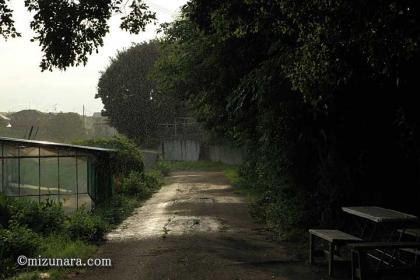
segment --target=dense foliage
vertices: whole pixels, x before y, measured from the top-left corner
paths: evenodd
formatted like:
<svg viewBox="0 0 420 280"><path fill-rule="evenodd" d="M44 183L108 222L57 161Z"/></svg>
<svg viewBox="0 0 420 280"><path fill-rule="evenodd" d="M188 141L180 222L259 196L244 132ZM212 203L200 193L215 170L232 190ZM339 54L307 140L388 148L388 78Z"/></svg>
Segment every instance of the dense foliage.
<svg viewBox="0 0 420 280"><path fill-rule="evenodd" d="M378 0L374 1L294 1L290 0L262 1L247 0L215 1L192 0L184 7L181 18L163 27L162 54L155 71L160 90L184 98L192 104L198 119L214 130L249 148L249 160L241 172L262 194L261 204L267 223L306 227L314 223L330 223L337 219L339 206L365 204L386 206L419 214L419 132L420 116L416 94L410 89L415 87L420 63L420 4L415 1Z"/></svg>
<svg viewBox="0 0 420 280"><path fill-rule="evenodd" d="M148 6L141 0L124 1L120 0L96 0L92 1L58 0L24 0L25 7L34 15L30 25L35 34L31 40L39 43L44 54L40 66L42 70L51 70L55 67L64 70L68 67L87 63L88 56L94 52L98 52L99 47L103 46L103 39L109 31L108 21L114 13L121 15L121 29L137 34L141 31L144 31L147 24L155 20L155 14L148 10ZM0 35L6 39L10 37L14 38L22 35L14 27L13 11L10 7L9 0L0 0Z"/></svg>
<svg viewBox="0 0 420 280"><path fill-rule="evenodd" d="M21 255L32 257L40 255L44 257L64 258L77 257L87 258L95 252L95 247L89 244L94 244L102 240L104 232L121 221L121 212L126 217L131 213L137 204L136 199L127 197L124 205L116 204L111 207L106 203L107 208L103 210L101 205L93 212L81 209L69 215L65 215L61 204L52 201L40 202L23 198L18 199L5 197L0 193L0 206L3 213L7 213L0 221L0 278L5 279L18 271L19 267L16 262L17 257ZM119 218L111 220L102 215L111 211L117 213Z"/></svg>
<svg viewBox="0 0 420 280"><path fill-rule="evenodd" d="M121 183L121 187L119 188L119 192L126 195L131 196L137 197L140 199L144 199L149 197L159 188L161 183L159 177L160 179L161 173L151 172L144 174L138 172L132 171L128 176L122 179Z"/></svg>
<svg viewBox="0 0 420 280"><path fill-rule="evenodd" d="M114 177L120 178L128 175L132 171L143 173L144 170L143 157L141 150L139 148L133 141L126 137L122 136L115 136L111 138L104 138L75 141L74 143L80 145L106 148L115 150L115 152L111 154L111 158L108 162L110 163L110 170L107 170L112 173Z"/></svg>
<svg viewBox="0 0 420 280"><path fill-rule="evenodd" d="M98 216L94 215L90 215L86 209L79 209L66 220L65 230L70 238L74 239L78 239L90 242L94 241L101 240L105 232L107 226L105 222Z"/></svg>
<svg viewBox="0 0 420 280"><path fill-rule="evenodd" d="M158 42L152 41L151 42L139 44L117 54L115 58L111 59L111 63L101 76L98 85L98 90L96 98L100 98L104 106L103 114L109 117L111 124L121 132L145 146L155 146L158 142L158 132L163 124L172 122L177 114L182 108L182 104L178 101L170 96L161 94L156 90L155 82L149 77L150 72L160 53Z"/></svg>

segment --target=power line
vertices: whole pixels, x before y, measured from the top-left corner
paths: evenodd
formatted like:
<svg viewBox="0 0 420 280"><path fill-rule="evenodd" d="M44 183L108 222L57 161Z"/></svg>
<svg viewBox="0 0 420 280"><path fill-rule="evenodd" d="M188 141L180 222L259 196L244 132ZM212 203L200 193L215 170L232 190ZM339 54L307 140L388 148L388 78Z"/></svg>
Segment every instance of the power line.
<svg viewBox="0 0 420 280"><path fill-rule="evenodd" d="M153 7L157 10L161 12L166 14L167 15L172 17L172 16L174 12L163 6L153 1L147 0L148 4Z"/></svg>

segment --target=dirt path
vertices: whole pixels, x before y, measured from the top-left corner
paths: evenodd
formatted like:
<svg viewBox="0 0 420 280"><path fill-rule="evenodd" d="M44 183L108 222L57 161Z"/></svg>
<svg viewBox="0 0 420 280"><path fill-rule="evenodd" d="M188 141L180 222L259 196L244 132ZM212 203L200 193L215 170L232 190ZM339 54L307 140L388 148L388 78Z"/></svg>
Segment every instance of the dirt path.
<svg viewBox="0 0 420 280"><path fill-rule="evenodd" d="M98 252L99 257L112 259L113 267L90 269L75 278L80 279L200 279L275 279L318 280L323 278L318 274L314 274L302 260L283 246L270 241L270 236L255 224L249 214L249 206L243 198L235 193L222 172L177 172L170 177L168 183L141 207L117 229L106 236L109 241Z"/></svg>

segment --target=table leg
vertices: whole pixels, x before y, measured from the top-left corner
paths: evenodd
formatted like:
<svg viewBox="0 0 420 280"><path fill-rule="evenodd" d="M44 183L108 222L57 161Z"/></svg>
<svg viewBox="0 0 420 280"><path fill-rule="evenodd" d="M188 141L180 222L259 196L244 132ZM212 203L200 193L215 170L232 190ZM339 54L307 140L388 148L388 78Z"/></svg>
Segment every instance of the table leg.
<svg viewBox="0 0 420 280"><path fill-rule="evenodd" d="M351 253L351 274L352 280L356 280L357 278L357 271L356 273L358 261L358 256L356 252L357 251L352 250Z"/></svg>
<svg viewBox="0 0 420 280"><path fill-rule="evenodd" d="M309 264L313 264L314 262L314 257L313 257L315 245L314 247L314 237L310 232L309 234Z"/></svg>
<svg viewBox="0 0 420 280"><path fill-rule="evenodd" d="M334 258L334 248L335 246L333 242L330 242L329 244L329 248L328 265L328 274L331 278L333 274Z"/></svg>
<svg viewBox="0 0 420 280"><path fill-rule="evenodd" d="M367 278L367 257L366 252L360 251L362 252L358 252L358 260L360 275L360 280L366 280Z"/></svg>

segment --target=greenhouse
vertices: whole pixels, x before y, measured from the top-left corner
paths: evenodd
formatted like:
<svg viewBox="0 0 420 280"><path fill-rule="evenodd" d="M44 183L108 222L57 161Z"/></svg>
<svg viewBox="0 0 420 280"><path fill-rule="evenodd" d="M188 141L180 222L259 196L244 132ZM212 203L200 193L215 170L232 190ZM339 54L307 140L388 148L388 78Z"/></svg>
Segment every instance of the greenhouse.
<svg viewBox="0 0 420 280"><path fill-rule="evenodd" d="M62 203L66 212L71 212L81 207L92 208L96 202L112 194L112 174L110 174L110 157L113 151L109 149L29 140L0 137L1 150L0 175L1 180L0 191L9 197L23 197L37 201L58 201Z"/></svg>

